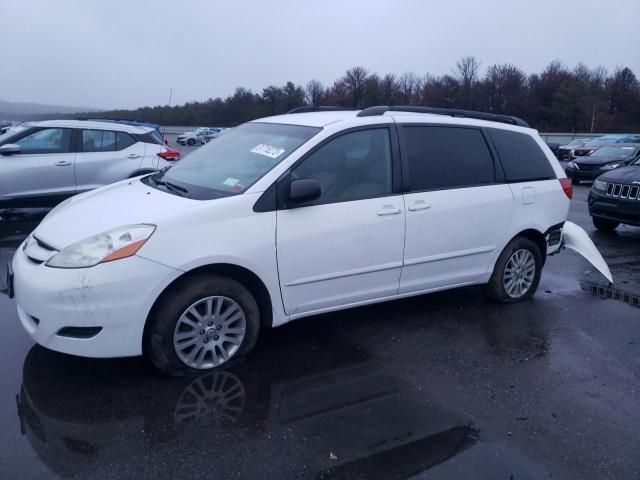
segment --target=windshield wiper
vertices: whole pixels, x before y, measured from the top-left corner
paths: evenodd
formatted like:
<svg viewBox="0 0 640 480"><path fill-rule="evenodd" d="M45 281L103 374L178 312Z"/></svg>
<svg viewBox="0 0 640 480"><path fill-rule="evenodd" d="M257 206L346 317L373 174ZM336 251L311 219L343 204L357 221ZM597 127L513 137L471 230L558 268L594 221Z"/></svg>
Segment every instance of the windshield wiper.
<svg viewBox="0 0 640 480"><path fill-rule="evenodd" d="M170 182L159 179L165 174L162 171L162 175L156 176L159 174L152 175L148 178L157 186L164 186L168 190L181 196L185 196L189 191L185 188Z"/></svg>

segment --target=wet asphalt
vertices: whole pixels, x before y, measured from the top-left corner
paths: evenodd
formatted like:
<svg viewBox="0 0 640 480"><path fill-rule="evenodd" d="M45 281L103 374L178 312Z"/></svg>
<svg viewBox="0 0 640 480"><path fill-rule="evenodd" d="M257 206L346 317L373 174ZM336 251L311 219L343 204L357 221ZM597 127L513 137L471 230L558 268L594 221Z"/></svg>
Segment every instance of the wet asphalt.
<svg viewBox="0 0 640 480"><path fill-rule="evenodd" d="M169 379L158 374L141 359L91 360L54 353L34 345L19 324L13 301L0 294L0 478L15 479L177 478L526 479L640 478L640 228L624 227L607 236L594 231L586 209L587 186L576 187L570 218L588 231L608 261L616 281L615 291L581 258L568 251L548 259L537 295L529 302L507 306L488 303L477 286L310 318L264 333L254 354L246 362L225 371L188 379ZM4 263L46 212L17 211L0 219L0 278L4 279Z"/></svg>

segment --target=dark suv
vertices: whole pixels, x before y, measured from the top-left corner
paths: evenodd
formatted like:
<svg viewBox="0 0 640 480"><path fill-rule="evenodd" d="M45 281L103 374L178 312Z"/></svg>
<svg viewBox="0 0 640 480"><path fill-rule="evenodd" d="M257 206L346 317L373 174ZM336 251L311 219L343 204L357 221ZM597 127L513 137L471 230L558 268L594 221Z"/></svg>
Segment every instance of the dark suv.
<svg viewBox="0 0 640 480"><path fill-rule="evenodd" d="M629 166L618 168L600 176L595 180L588 198L589 211L596 228L603 230L613 230L621 223L640 227L640 158L636 158Z"/></svg>
<svg viewBox="0 0 640 480"><path fill-rule="evenodd" d="M603 146L586 156L579 157L569 162L565 170L567 177L571 179L573 184L577 184L582 180L592 181L602 174L617 168L626 166L635 160L640 157L640 143L617 143Z"/></svg>

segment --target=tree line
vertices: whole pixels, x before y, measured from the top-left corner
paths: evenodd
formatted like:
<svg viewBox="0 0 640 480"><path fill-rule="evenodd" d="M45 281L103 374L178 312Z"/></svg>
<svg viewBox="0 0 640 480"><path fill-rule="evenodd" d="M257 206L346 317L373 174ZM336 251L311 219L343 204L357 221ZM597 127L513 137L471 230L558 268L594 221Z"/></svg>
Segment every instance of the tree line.
<svg viewBox="0 0 640 480"><path fill-rule="evenodd" d="M184 125L233 126L257 118L284 113L296 107L306 105L326 105L361 108L377 105L422 105L434 107L466 109L513 115L523 118L533 127L546 132L640 132L640 81L629 67L618 67L611 73L602 67L589 68L583 63L570 69L557 60L552 62L540 73L527 74L517 66L511 64L491 65L483 70L477 58L469 55L459 60L449 73L437 76L429 74L421 76L413 72L379 75L359 66L351 68L342 76L326 87L317 79L300 86L288 81L284 86L268 86L259 93L241 87L226 98L214 98L201 102L189 102L182 105L146 107L135 109L82 114L87 117L132 118L165 125Z"/></svg>

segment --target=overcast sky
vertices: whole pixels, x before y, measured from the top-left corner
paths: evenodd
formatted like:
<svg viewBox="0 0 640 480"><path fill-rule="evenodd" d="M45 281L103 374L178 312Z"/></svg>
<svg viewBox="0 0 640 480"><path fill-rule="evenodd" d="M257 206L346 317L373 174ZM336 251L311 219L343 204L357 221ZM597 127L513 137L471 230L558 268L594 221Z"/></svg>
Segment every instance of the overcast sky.
<svg viewBox="0 0 640 480"><path fill-rule="evenodd" d="M228 0L224 1L170 0L0 0L0 99L99 108L126 108L167 103L173 86L173 104L228 95L239 85L258 91L270 84L282 85L288 80L302 84L313 78L329 84L351 66L360 65L376 73L413 71L420 75L449 73L457 60L464 55L475 55L485 67L494 63L514 63L529 73L540 71L556 57L571 67L580 62L613 70L618 65L628 66L640 76L640 0L437 0Z"/></svg>

